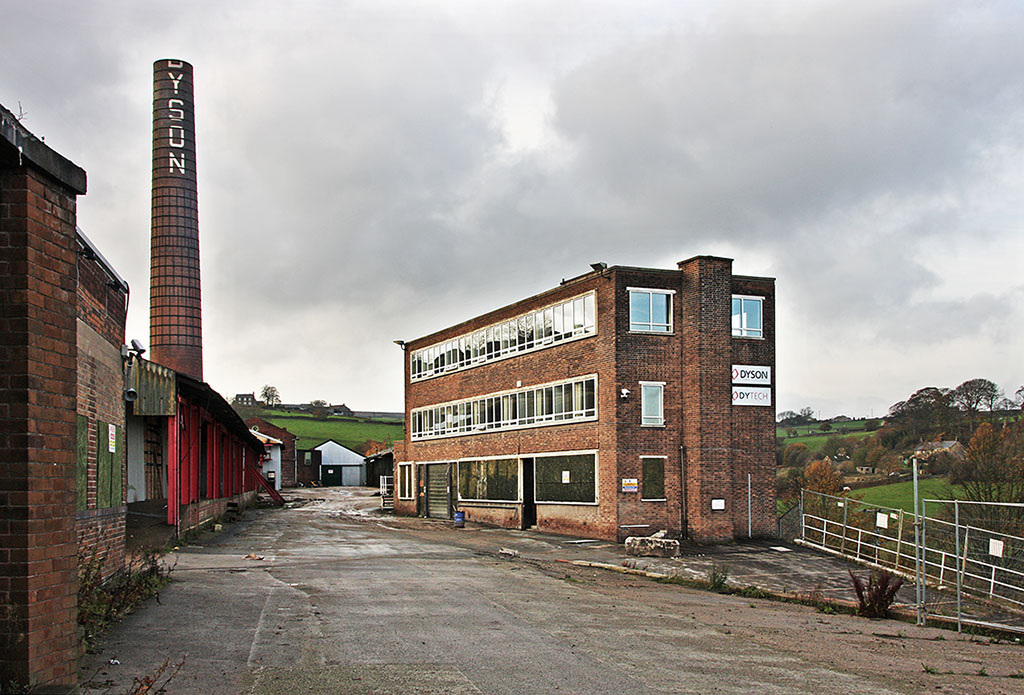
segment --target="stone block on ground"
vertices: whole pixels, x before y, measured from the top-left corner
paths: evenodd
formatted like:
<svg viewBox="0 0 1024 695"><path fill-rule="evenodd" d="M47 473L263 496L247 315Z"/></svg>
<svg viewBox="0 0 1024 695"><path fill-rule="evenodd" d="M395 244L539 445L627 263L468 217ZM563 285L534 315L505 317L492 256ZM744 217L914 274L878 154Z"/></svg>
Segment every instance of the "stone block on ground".
<svg viewBox="0 0 1024 695"><path fill-rule="evenodd" d="M634 556L663 557L675 557L679 555L680 546L678 540L663 537L658 534L646 537L628 537L625 541L625 547L627 555Z"/></svg>

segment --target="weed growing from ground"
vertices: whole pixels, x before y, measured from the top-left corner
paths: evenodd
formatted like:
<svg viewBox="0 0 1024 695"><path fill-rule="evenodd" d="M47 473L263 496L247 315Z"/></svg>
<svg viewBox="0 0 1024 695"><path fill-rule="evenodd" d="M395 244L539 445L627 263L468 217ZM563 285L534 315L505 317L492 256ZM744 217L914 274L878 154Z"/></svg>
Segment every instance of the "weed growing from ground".
<svg viewBox="0 0 1024 695"><path fill-rule="evenodd" d="M903 583L902 579L884 570L872 570L866 585L863 579L854 574L852 570L848 570L854 585L858 600L858 615L870 618L884 618L888 616L889 608L895 600L897 592Z"/></svg>
<svg viewBox="0 0 1024 695"><path fill-rule="evenodd" d="M715 564L707 571L707 582L709 590L721 593L726 590L729 573L728 568Z"/></svg>
<svg viewBox="0 0 1024 695"><path fill-rule="evenodd" d="M148 553L140 557L131 559L119 574L103 580L103 556L95 554L79 557L78 622L86 643L131 610L142 601L157 594L169 581L170 569L161 565L156 554Z"/></svg>

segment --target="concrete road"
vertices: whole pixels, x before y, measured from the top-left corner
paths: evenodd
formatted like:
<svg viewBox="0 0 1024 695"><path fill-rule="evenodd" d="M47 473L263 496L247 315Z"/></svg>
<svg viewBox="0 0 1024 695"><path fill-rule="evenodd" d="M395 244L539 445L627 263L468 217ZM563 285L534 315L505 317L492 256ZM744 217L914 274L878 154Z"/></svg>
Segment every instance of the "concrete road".
<svg viewBox="0 0 1024 695"><path fill-rule="evenodd" d="M124 692L134 679L153 673L167 659L184 662L167 693L250 693L268 695L303 693L815 693L917 693L936 690L963 693L1024 693L1024 652L1019 645L966 638L955 633L891 622L822 614L810 608L713 594L558 562L583 555L618 555L615 544L555 544L540 536L493 529L455 531L449 524L375 516L376 497L337 487L304 492L315 501L297 508L258 510L174 554L173 584L111 631L85 660L82 676L85 692ZM513 544L538 550L506 560L498 551Z"/></svg>

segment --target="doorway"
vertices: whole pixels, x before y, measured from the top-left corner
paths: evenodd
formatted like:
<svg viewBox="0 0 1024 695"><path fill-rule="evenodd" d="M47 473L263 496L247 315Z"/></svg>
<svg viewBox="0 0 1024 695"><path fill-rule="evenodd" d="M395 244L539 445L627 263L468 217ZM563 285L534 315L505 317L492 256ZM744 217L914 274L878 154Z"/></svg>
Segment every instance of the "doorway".
<svg viewBox="0 0 1024 695"><path fill-rule="evenodd" d="M427 470L426 490L427 496L426 504L428 517L438 519L451 519L450 482L450 468L448 463L432 464L426 466Z"/></svg>
<svg viewBox="0 0 1024 695"><path fill-rule="evenodd" d="M537 519L534 486L534 458L521 458L522 482L522 513L521 517L522 525L522 529L528 529L536 525Z"/></svg>

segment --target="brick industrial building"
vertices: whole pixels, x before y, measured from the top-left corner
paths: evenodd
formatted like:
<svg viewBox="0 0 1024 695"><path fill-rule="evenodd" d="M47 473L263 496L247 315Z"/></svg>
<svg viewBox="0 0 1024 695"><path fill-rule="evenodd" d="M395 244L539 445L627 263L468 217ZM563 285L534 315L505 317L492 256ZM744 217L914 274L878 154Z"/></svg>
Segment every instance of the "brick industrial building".
<svg viewBox="0 0 1024 695"><path fill-rule="evenodd" d="M559 287L402 345L405 350L405 440L396 450L395 506L397 513L449 518L458 509L471 521L617 540L662 530L703 543L775 534L774 455L774 279L733 275L731 259L701 256L680 263L674 271L595 264L592 272L562 282Z"/></svg>

